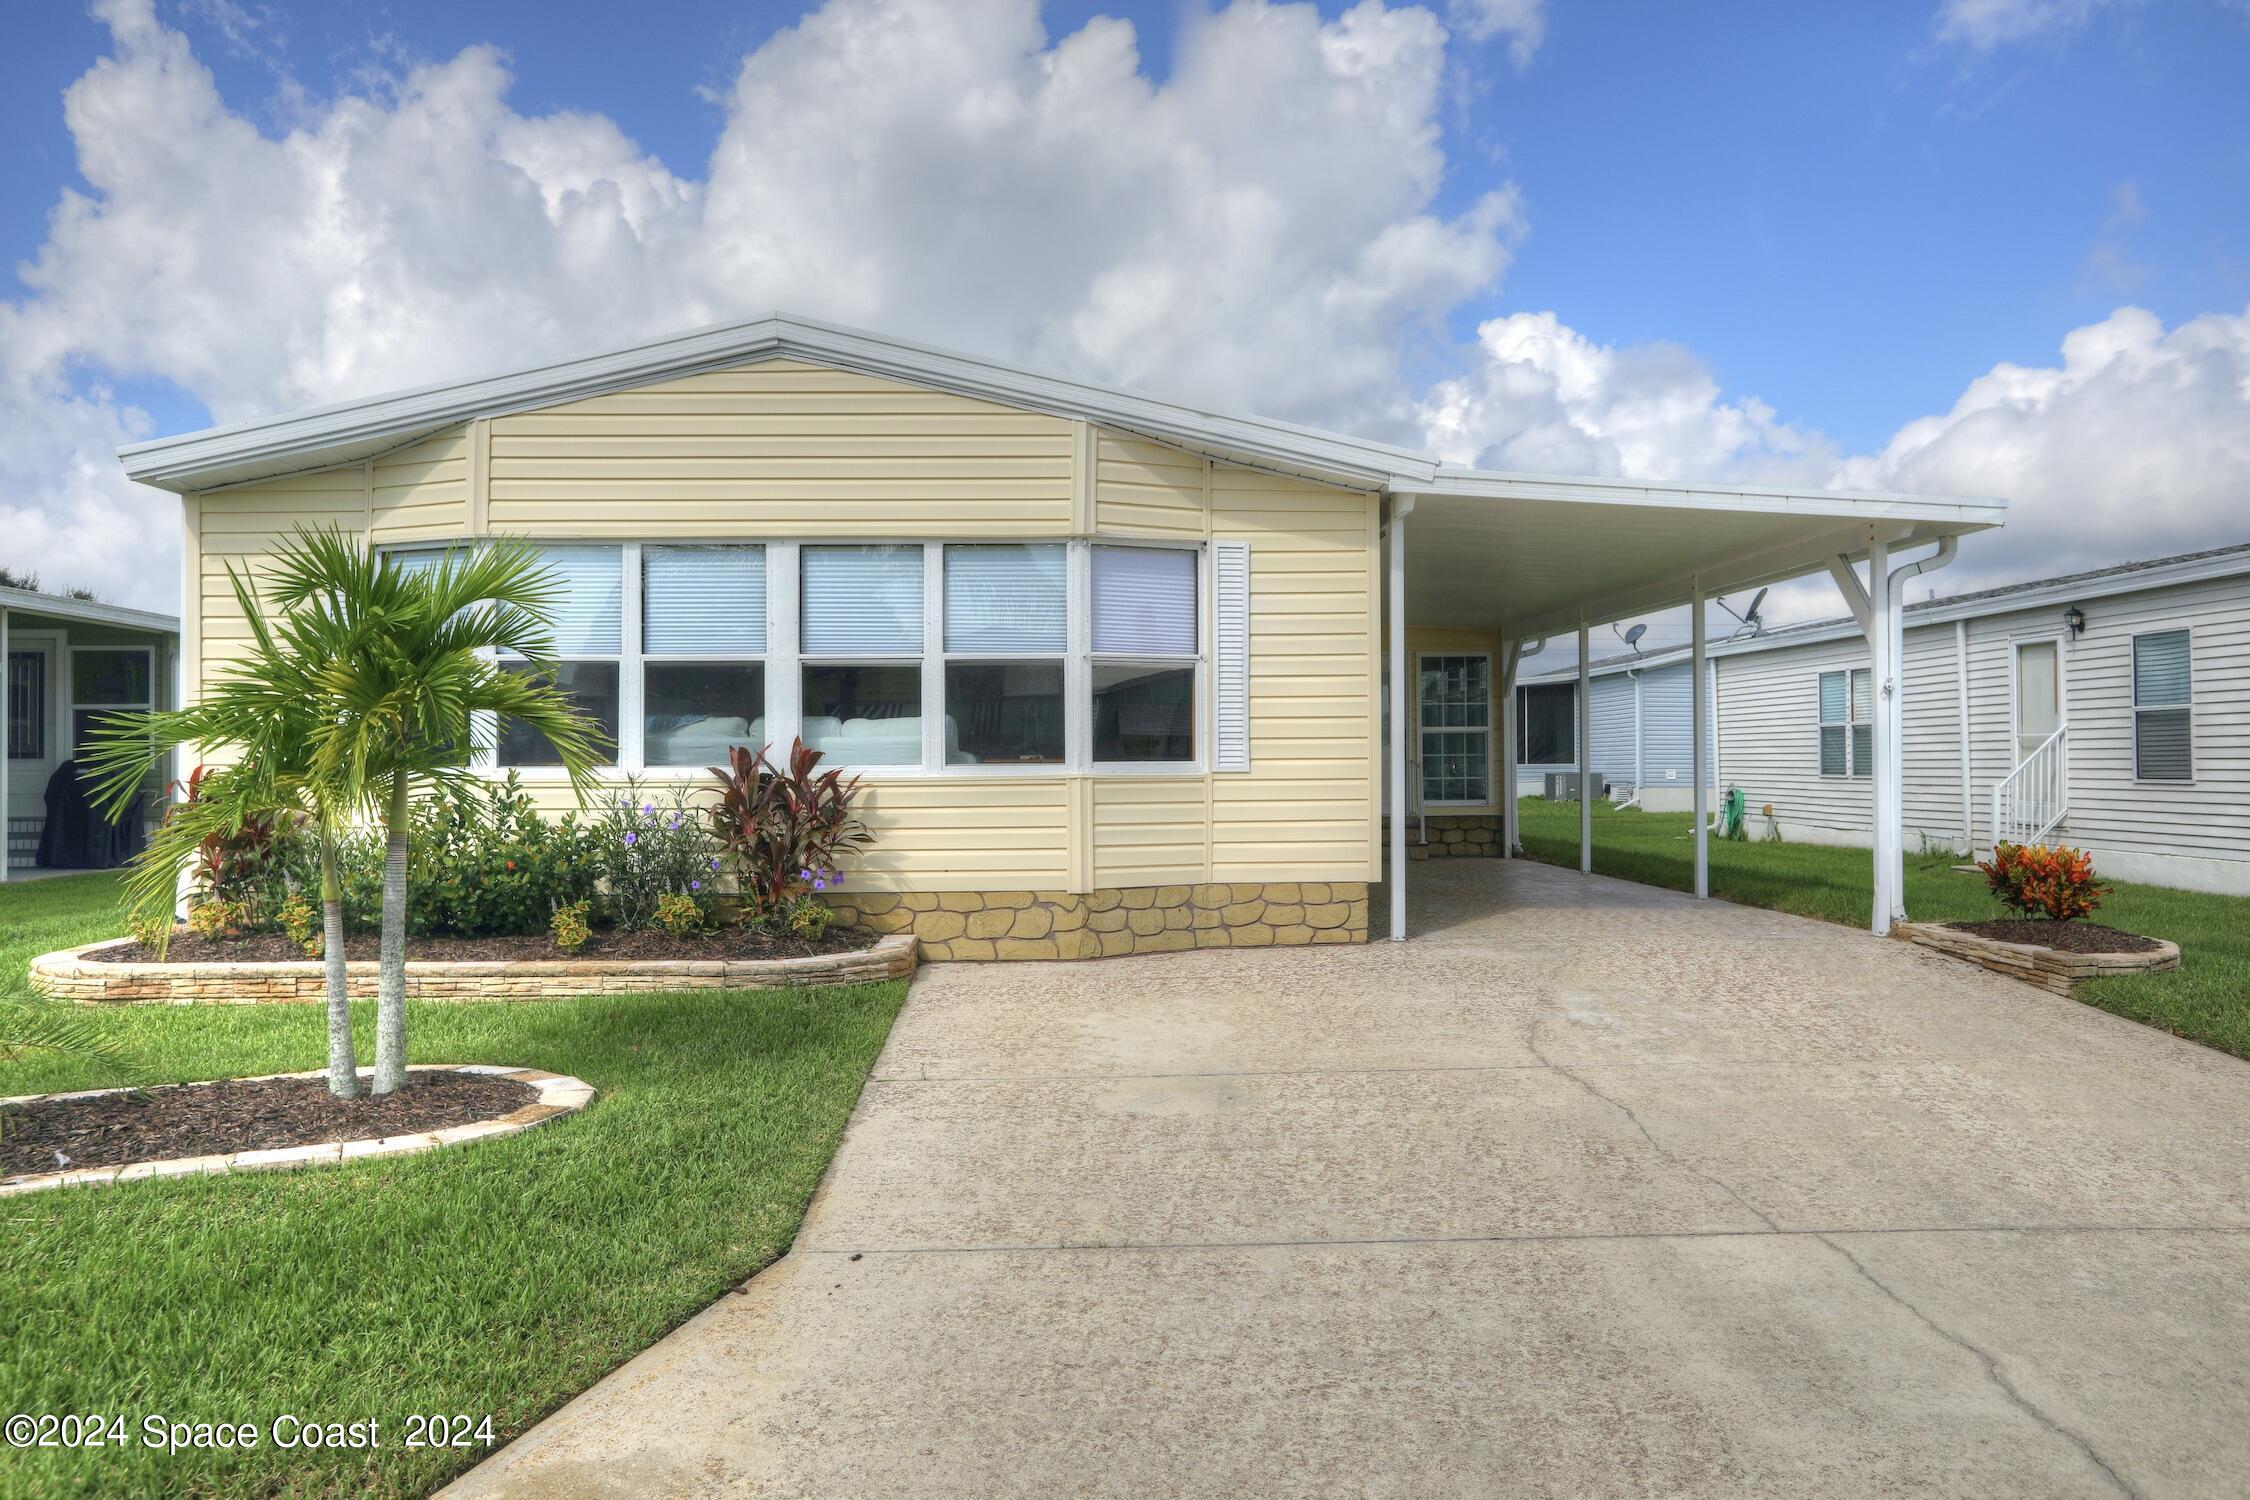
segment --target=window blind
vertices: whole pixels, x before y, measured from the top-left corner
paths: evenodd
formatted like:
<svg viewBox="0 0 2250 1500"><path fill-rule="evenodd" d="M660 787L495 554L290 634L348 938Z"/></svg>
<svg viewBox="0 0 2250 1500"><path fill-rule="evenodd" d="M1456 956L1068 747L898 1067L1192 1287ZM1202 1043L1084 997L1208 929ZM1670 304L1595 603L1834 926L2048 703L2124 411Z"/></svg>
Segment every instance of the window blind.
<svg viewBox="0 0 2250 1500"><path fill-rule="evenodd" d="M550 623L557 657L616 656L622 650L622 576L621 549L615 546L565 545L542 548L540 562L557 587L550 608Z"/></svg>
<svg viewBox="0 0 2250 1500"><path fill-rule="evenodd" d="M1214 605L1214 710L1215 768L1220 771L1248 771L1250 767L1250 546L1240 540L1213 543Z"/></svg>
<svg viewBox="0 0 2250 1500"><path fill-rule="evenodd" d="M665 655L762 653L766 647L766 593L764 548L756 546L720 545L697 546L649 545L642 549L643 575L644 653Z"/></svg>
<svg viewBox="0 0 2250 1500"><path fill-rule="evenodd" d="M1196 594L1197 554L1185 549L1095 547L1092 558L1092 605L1093 649L1097 654L1124 655L1191 656L1197 651Z"/></svg>
<svg viewBox="0 0 2250 1500"><path fill-rule="evenodd" d="M1843 723L1846 718L1846 674L1842 672L1824 672L1819 675L1819 721L1824 724Z"/></svg>
<svg viewBox="0 0 2250 1500"><path fill-rule="evenodd" d="M1061 653L1066 647L1067 611L1067 557L1065 547L1049 544L948 545L945 550L945 650L980 653Z"/></svg>
<svg viewBox="0 0 2250 1500"><path fill-rule="evenodd" d="M2177 706L2189 703L2191 691L2189 632L2180 630L2134 637L2134 702L2140 706Z"/></svg>
<svg viewBox="0 0 2250 1500"><path fill-rule="evenodd" d="M2192 724L2189 709L2183 708L2141 709L2135 713L2136 777L2146 781L2192 781Z"/></svg>
<svg viewBox="0 0 2250 1500"><path fill-rule="evenodd" d="M809 655L913 655L923 650L924 554L920 546L880 545L872 546L811 546L801 549L801 635L803 652Z"/></svg>

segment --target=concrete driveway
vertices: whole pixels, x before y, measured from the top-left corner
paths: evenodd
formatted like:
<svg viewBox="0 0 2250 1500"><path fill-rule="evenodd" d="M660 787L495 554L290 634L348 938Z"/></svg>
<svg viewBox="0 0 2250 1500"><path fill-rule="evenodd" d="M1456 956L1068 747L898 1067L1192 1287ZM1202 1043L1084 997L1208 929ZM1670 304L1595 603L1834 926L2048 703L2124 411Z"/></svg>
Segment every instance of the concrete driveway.
<svg viewBox="0 0 2250 1500"><path fill-rule="evenodd" d="M1521 863L1464 862L1415 870L1417 940L1362 949L1223 951L1066 965L941 966L919 978L793 1253L465 1478L460 1495L2230 1495L2250 1489L2250 1066L1927 953L1839 928Z"/></svg>

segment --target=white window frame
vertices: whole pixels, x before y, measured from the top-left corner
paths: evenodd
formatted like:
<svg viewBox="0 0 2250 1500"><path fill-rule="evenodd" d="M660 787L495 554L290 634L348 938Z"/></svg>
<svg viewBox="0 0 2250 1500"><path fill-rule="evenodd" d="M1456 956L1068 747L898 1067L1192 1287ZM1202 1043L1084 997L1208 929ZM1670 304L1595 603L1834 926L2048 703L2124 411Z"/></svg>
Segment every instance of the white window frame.
<svg viewBox="0 0 2250 1500"><path fill-rule="evenodd" d="M146 645L85 643L68 645L65 666L68 677L65 686L67 701L62 727L63 739L61 748L68 748L66 759L75 758L78 752L76 718L81 711L107 713L153 711L159 692L154 647ZM81 703L76 700L76 658L81 652L130 653L141 655L148 664L148 697L132 703ZM50 741L50 753L58 748Z"/></svg>
<svg viewBox="0 0 2250 1500"><path fill-rule="evenodd" d="M67 724L71 718L63 678L69 667L63 651L65 636L58 631L28 631L11 624L8 640L8 654L40 654L44 660L44 689L41 716L44 732L41 752L37 757L11 758L9 763L15 773L31 774L37 771L50 771L58 762L58 723ZM0 679L0 689L4 689L4 679Z"/></svg>
<svg viewBox="0 0 2250 1500"><path fill-rule="evenodd" d="M1578 744L1577 683L1572 680L1563 682L1533 683L1520 682L1516 684L1515 726L1518 773L1527 768L1560 768L1575 769L1578 763ZM1570 708L1566 724L1570 739L1569 755L1561 760L1535 760L1527 758L1525 753L1528 749L1528 706L1533 690L1566 689L1570 700Z"/></svg>
<svg viewBox="0 0 2250 1500"><path fill-rule="evenodd" d="M619 730L616 762L595 768L597 779L614 783L636 775L668 779L706 773L707 767L648 766L644 760L645 667L651 662L763 662L767 743L783 751L803 730L802 673L806 665L919 661L923 688L922 756L916 764L860 765L823 760L822 768L877 780L1057 777L1067 775L1146 778L1204 775L1211 765L1214 727L1211 670L1214 604L1211 548L1206 541L1109 536L1069 539L1048 536L711 536L622 539L616 536L540 535L524 538L537 547L598 546L619 548L622 588L618 666ZM1055 764L948 765L944 760L945 667L948 660L1052 660L1058 657L1036 652L950 652L944 644L944 548L948 545L1060 545L1066 548L1066 649L1058 656L1064 667L1065 755ZM801 652L801 551L808 546L918 546L924 553L924 638L920 654L848 655ZM642 593L644 546L761 546L766 564L767 649L762 653L645 653ZM1099 545L1196 553L1196 649L1192 656L1094 655L1091 649L1092 549ZM1092 669L1096 663L1194 668L1194 758L1160 762L1096 762L1092 757ZM513 770L526 785L566 783L568 774L556 766L499 766L495 716L479 713L473 726L472 768L495 778ZM488 538L455 538L380 546L384 556L477 548ZM612 661L599 653L558 656L558 661Z"/></svg>
<svg viewBox="0 0 2250 1500"><path fill-rule="evenodd" d="M1492 754L1496 729L1495 683L1492 652L1472 649L1416 652L1414 656L1415 694L1415 742L1418 765L1417 786L1422 806L1430 808L1460 808L1493 806L1498 800L1491 794L1497 782ZM1427 793L1427 736L1434 731L1422 723L1423 700L1421 694L1423 661L1475 657L1485 662L1487 723L1480 728L1436 726L1434 733L1442 734L1481 735L1484 741L1485 776L1487 796L1482 799L1432 799Z"/></svg>
<svg viewBox="0 0 2250 1500"><path fill-rule="evenodd" d="M1871 745L1868 766L1859 765L1856 731L1863 728L1872 729L1872 715L1862 719L1857 712L1858 698L1854 691L1855 679L1867 680L1872 705L1872 674L1871 667L1848 666L1817 669L1815 694L1816 730L1815 757L1817 776L1827 781L1844 781L1872 779L1873 750ZM1844 705L1845 717L1839 722L1822 717L1820 681L1831 674L1845 677ZM1838 773L1821 769L1819 737L1828 728L1844 728L1844 772Z"/></svg>
<svg viewBox="0 0 2250 1500"><path fill-rule="evenodd" d="M1209 664L1213 600L1210 549L1201 539L1189 541L1119 537L1099 537L1073 545L1085 558L1073 582L1084 582L1075 594L1074 615L1079 616L1083 632L1072 639L1073 657L1085 662L1081 688L1066 708L1081 724L1081 765L1096 775L1135 777L1192 776L1204 774L1210 759L1212 727ZM1092 648L1092 552L1105 547L1145 550L1185 550L1197 554L1195 617L1196 643L1192 656L1097 654ZM1192 757L1177 761L1099 761L1092 759L1092 669L1102 665L1193 667Z"/></svg>
<svg viewBox="0 0 2250 1500"><path fill-rule="evenodd" d="M2196 782L2195 725L2195 697L2194 634L2191 626L2182 625L2159 629L2134 632L2129 639L2127 669L2132 699L2134 784L2157 788L2176 788L2192 786ZM2137 666L2137 645L2142 637L2180 634L2187 638L2188 697L2184 703L2142 705L2138 697ZM2145 778L2141 771L2139 724L2142 712L2182 712L2186 713L2188 744L2188 775L2184 778Z"/></svg>
<svg viewBox="0 0 2250 1500"><path fill-rule="evenodd" d="M1063 774L1079 765L1074 733L1081 719L1090 719L1090 670L1074 670L1074 662L1081 664L1077 628L1080 569L1077 556L1080 545L1056 538L954 538L932 544L928 550L933 560L925 581L926 645L934 640L935 678L925 677L925 700L938 703L938 712L925 715L931 744L927 758L937 774L949 776L1034 776ZM948 546L996 546L1049 546L1063 549L1065 570L1065 644L1059 652L1010 651L984 652L951 650L944 640L944 555ZM950 764L945 759L944 730L948 707L943 689L946 665L956 661L967 663L1056 662L1063 666L1064 739L1061 759L1049 763ZM1077 706L1077 694L1082 684L1087 694L1085 709Z"/></svg>
<svg viewBox="0 0 2250 1500"><path fill-rule="evenodd" d="M620 697L619 767L638 767L637 774L668 778L707 774L711 767L700 765L653 765L646 763L646 674L650 665L727 665L758 664L764 667L764 717L770 744L775 720L772 708L775 691L773 657L777 626L774 599L774 543L755 538L716 538L698 537L624 542L626 579L624 605L629 616L623 627ZM735 547L760 549L765 576L765 652L698 651L693 653L653 652L646 649L644 550L648 547ZM631 678L632 717L626 721L627 675Z"/></svg>

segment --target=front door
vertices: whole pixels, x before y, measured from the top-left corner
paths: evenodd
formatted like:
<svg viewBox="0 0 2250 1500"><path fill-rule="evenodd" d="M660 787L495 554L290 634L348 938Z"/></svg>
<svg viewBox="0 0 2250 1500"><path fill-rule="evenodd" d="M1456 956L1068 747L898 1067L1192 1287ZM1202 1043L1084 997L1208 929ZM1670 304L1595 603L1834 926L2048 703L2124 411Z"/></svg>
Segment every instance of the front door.
<svg viewBox="0 0 2250 1500"><path fill-rule="evenodd" d="M2015 676L2017 752L2016 761L2020 764L2063 725L2062 712L2059 643L2053 639L2017 643Z"/></svg>

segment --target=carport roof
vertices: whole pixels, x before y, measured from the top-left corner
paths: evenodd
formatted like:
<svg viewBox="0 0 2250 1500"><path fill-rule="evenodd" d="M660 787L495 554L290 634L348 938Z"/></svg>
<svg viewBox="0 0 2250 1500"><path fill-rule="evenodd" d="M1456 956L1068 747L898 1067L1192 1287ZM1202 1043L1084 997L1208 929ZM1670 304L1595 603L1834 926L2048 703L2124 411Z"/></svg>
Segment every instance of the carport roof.
<svg viewBox="0 0 2250 1500"><path fill-rule="evenodd" d="M1266 418L1221 413L833 324L776 313L577 358L129 445L119 452L129 478L182 493L359 461L468 420L534 409L690 374L781 358L796 359L1131 431L1224 461L1412 499L1408 591L1411 623L1488 626L1523 634L1574 624L1580 610L1603 620L1685 600L1693 574L1712 592L1803 574L1836 555L1861 556L1873 540L1920 541L2001 524L2002 503L1889 494L1623 481L1492 472L1449 465L1436 454Z"/></svg>

